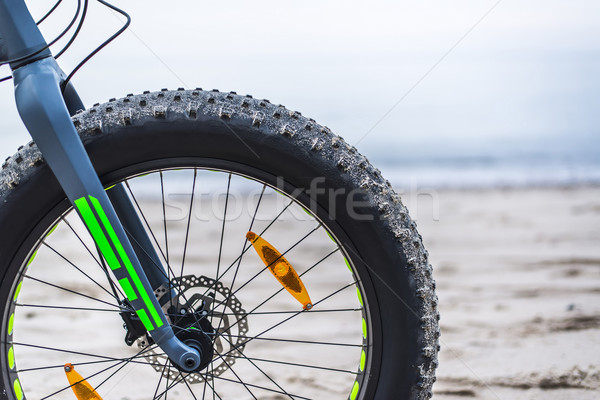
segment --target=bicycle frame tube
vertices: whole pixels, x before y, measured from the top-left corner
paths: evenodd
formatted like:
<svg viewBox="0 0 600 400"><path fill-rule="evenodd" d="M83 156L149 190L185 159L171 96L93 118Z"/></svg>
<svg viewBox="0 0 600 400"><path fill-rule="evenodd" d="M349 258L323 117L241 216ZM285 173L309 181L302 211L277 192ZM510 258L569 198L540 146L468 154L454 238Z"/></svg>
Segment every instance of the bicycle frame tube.
<svg viewBox="0 0 600 400"><path fill-rule="evenodd" d="M11 63L15 88L15 95L18 111L24 123L75 209L88 229L106 261L140 319L155 341L167 355L183 369L192 370L198 367L201 355L198 350L183 343L175 336L153 292L153 288L117 214L93 167L69 115L83 106L73 87L68 84L63 95L61 84L66 77L47 48L41 51L47 45L22 0L0 0L0 54L6 60L20 59ZM111 195L120 214L138 237L146 235L124 191L117 189ZM158 257L146 254L153 263L152 271L156 269ZM153 283L161 279L154 274Z"/></svg>
<svg viewBox="0 0 600 400"><path fill-rule="evenodd" d="M16 68L29 59L41 59L50 56L50 49L40 50L46 48L46 43L44 39L28 11L24 1L20 0L2 0L0 3L0 38L4 39L4 43L0 42L3 47L0 51L0 61L5 61L17 59L24 59L19 61L11 63L11 68ZM35 54L31 57L26 57L31 54Z"/></svg>

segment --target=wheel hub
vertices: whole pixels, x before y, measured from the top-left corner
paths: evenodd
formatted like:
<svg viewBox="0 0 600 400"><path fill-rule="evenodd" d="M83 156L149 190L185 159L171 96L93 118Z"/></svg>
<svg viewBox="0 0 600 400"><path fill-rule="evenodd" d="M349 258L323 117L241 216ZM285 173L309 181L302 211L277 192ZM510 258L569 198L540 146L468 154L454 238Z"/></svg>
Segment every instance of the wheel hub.
<svg viewBox="0 0 600 400"><path fill-rule="evenodd" d="M215 331L208 319L206 310L201 312L187 313L183 317L179 318L173 326L176 336L185 344L199 351L201 358L200 364L193 372L199 372L206 368L213 358L214 353L213 342L212 338L215 338ZM175 363L172 363L182 372L190 372Z"/></svg>
<svg viewBox="0 0 600 400"><path fill-rule="evenodd" d="M167 362L167 357L160 349L144 350L144 356L151 366L166 378L173 380L184 374L186 381L191 384L209 381L227 371L242 355L247 339L248 325L246 313L240 301L220 282L204 276L187 275L172 280L171 287L176 289L177 295L163 306L165 313L171 320L175 334L186 344L201 350L201 363L197 369L187 373L174 363L176 368L164 368ZM143 350L154 342L148 334L137 339L138 347ZM167 287L160 287L154 293L161 303L161 298L171 292Z"/></svg>

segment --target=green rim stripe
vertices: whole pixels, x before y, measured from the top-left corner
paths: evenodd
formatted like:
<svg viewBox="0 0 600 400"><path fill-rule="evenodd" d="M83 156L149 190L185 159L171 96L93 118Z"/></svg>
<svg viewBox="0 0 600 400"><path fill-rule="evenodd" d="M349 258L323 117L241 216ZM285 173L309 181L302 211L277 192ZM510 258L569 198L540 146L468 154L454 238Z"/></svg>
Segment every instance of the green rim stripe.
<svg viewBox="0 0 600 400"><path fill-rule="evenodd" d="M351 400L355 400L357 397L359 390L359 383L356 381L355 381L350 397Z"/></svg>
<svg viewBox="0 0 600 400"><path fill-rule="evenodd" d="M344 259L346 265L350 272L353 272L349 262L345 256Z"/></svg>
<svg viewBox="0 0 600 400"><path fill-rule="evenodd" d="M118 281L120 285L123 289L127 297L130 301L134 301L138 298L128 278L123 278Z"/></svg>
<svg viewBox="0 0 600 400"><path fill-rule="evenodd" d="M118 252L120 257L124 264L135 286L158 327L162 326L163 322L160 317L142 283L123 247L107 217L99 201L92 196L88 196L103 224Z"/></svg>
<svg viewBox="0 0 600 400"><path fill-rule="evenodd" d="M16 396L18 400L22 400L23 398L23 392L19 379L15 379L14 383L13 384L15 395Z"/></svg>
<svg viewBox="0 0 600 400"><path fill-rule="evenodd" d="M11 335L13 331L14 319L14 314L13 312L9 318L8 327L8 335Z"/></svg>
<svg viewBox="0 0 600 400"><path fill-rule="evenodd" d="M95 241L98 245L102 253L112 270L118 269L121 266L115 254L94 215L86 199L83 197L78 199L74 202L84 221L91 233Z"/></svg>
<svg viewBox="0 0 600 400"><path fill-rule="evenodd" d="M15 382L13 383L13 387L15 390L15 396L17 396L17 400L23 400L23 390L21 387L21 382L19 382L19 379L15 379Z"/></svg>
<svg viewBox="0 0 600 400"><path fill-rule="evenodd" d="M335 244L336 242L332 235L326 230L327 231L325 231L328 236L331 240L331 242L332 240Z"/></svg>
<svg viewBox="0 0 600 400"><path fill-rule="evenodd" d="M361 305L362 306L364 307L362 296L359 288L357 286L357 296L359 301Z"/></svg>
<svg viewBox="0 0 600 400"><path fill-rule="evenodd" d="M58 224L55 225L55 226L51 228L51 229L46 235L46 237L48 237L58 228Z"/></svg>
<svg viewBox="0 0 600 400"><path fill-rule="evenodd" d="M9 367L10 369L14 369L15 365L14 352L13 346L11 346L8 351L8 357Z"/></svg>
<svg viewBox="0 0 600 400"><path fill-rule="evenodd" d="M22 285L23 281L20 281L15 291L13 300L16 302L20 292Z"/></svg>
<svg viewBox="0 0 600 400"><path fill-rule="evenodd" d="M146 314L145 310L141 309L142 310L136 310L136 312L143 324L146 328L149 331L154 329L154 328L148 317L147 312Z"/></svg>
<svg viewBox="0 0 600 400"><path fill-rule="evenodd" d="M364 350L363 349L361 353L360 366L360 371L364 371L366 360L366 354Z"/></svg>
<svg viewBox="0 0 600 400"><path fill-rule="evenodd" d="M32 255L27 263L26 267L27 266L28 266L32 263L35 258L37 254L37 249Z"/></svg>
<svg viewBox="0 0 600 400"><path fill-rule="evenodd" d="M367 326L366 321L363 317L362 322L362 324L363 336L365 340L367 337Z"/></svg>

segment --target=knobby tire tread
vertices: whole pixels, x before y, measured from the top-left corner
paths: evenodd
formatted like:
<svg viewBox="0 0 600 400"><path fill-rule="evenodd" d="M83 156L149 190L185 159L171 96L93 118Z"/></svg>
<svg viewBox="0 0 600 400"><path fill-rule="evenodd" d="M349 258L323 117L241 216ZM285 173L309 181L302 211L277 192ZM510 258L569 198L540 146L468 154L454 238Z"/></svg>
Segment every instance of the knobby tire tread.
<svg viewBox="0 0 600 400"><path fill-rule="evenodd" d="M431 265L421 237L400 198L394 191L390 183L382 177L380 171L372 166L367 159L328 128L320 125L296 112L260 99L238 95L234 92L204 91L200 89L163 91L145 93L138 95L129 95L120 99L112 99L103 104L97 104L88 110L79 112L73 117L73 121L83 141L96 135L111 135L114 127L121 127L129 125L141 126L150 121L163 120L167 123L200 119L215 122L243 124L265 132L277 133L285 137L299 150L313 152L326 161L341 174L345 174L366 193L379 212L380 218L393 235L399 252L403 253L407 262L410 287L416 289L414 294L418 299L418 308L413 310L421 322L418 342L422 344L418 366L418 378L414 383L412 394L414 399L426 399L431 397L439 348L439 316ZM19 148L17 152L5 160L0 173L0 206L7 202L8 197L40 167L46 163L33 141Z"/></svg>

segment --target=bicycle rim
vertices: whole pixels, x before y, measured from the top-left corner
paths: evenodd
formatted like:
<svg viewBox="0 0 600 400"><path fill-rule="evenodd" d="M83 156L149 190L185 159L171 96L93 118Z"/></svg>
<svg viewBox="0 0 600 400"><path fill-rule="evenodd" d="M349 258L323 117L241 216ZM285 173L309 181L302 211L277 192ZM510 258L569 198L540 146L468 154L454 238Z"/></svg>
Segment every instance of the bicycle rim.
<svg viewBox="0 0 600 400"><path fill-rule="evenodd" d="M185 160L163 160L115 173L111 184L122 181L147 229L170 279L180 287L182 299L192 305L191 297L212 303L208 319L215 330L214 357L207 369L193 374L182 373L153 345L142 337L130 346L125 345L119 301L125 298L115 282L109 281L92 240L75 213L64 205L50 212L44 234L30 240L28 255L21 260L5 314L8 328L2 333L6 357L2 364L16 399L75 398L62 368L68 362L105 398L149 399L195 399L361 398L367 387L370 368L378 362L372 338L378 336L370 317L374 299L365 290L367 277L356 269L340 228L331 223L326 224L308 206L291 197L292 188L274 187L276 179L257 178L243 166ZM308 311L286 291L268 270L246 239L247 231L256 232L277 248L296 269L310 295L314 307Z"/></svg>

